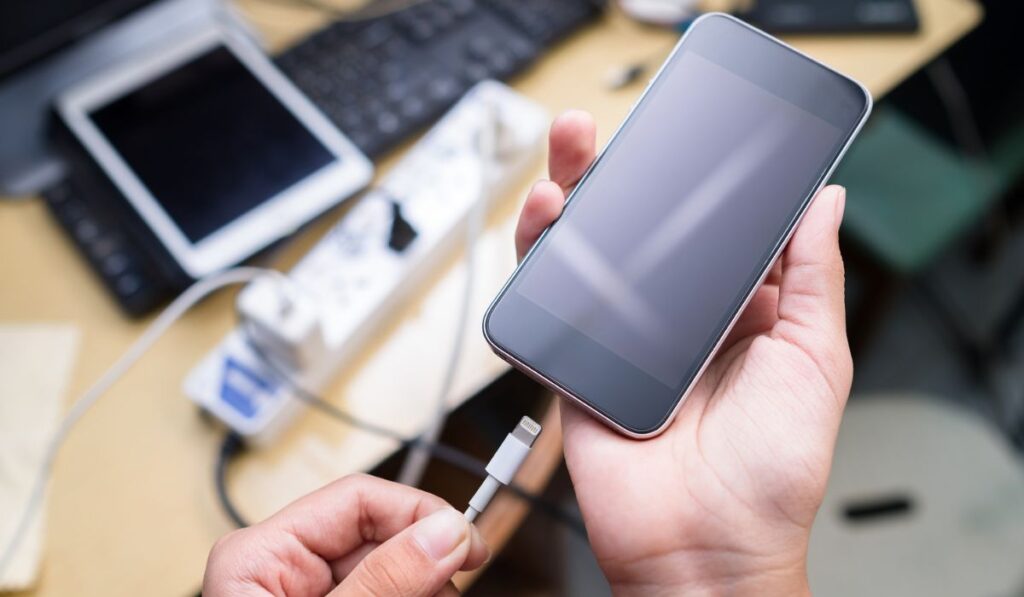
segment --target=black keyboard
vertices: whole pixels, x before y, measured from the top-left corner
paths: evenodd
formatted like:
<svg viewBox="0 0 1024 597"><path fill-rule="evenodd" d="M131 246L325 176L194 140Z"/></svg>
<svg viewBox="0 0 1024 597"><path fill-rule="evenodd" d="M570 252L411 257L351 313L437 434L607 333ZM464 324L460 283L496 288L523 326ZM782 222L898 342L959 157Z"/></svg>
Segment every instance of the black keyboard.
<svg viewBox="0 0 1024 597"><path fill-rule="evenodd" d="M471 85L488 78L506 80L531 64L550 46L600 14L604 0L427 0L386 16L363 22L335 22L288 50L277 59L278 65L360 149L373 158L380 155L440 117Z"/></svg>
<svg viewBox="0 0 1024 597"><path fill-rule="evenodd" d="M128 237L122 226L116 224L106 212L94 206L95 192L70 177L46 190L43 196L51 212L107 290L128 315L141 316L168 298L173 290L172 284L135 240Z"/></svg>

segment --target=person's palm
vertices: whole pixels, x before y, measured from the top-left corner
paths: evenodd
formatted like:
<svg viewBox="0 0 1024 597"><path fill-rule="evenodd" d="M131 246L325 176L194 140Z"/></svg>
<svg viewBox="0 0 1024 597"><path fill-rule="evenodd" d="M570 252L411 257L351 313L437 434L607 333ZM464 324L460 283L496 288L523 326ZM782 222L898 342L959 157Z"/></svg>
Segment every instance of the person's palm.
<svg viewBox="0 0 1024 597"><path fill-rule="evenodd" d="M849 390L852 368L844 329L843 272L837 237L845 197L842 188L829 187L814 201L781 260L749 304L723 346L665 433L642 442L619 435L569 403L562 404L565 456L596 556L611 584L621 592L633 589L646 593L659 588L711 588L767 594L806 590L804 566L810 527L825 490L838 425ZM590 116L574 111L561 117L552 128L550 166L552 181L536 184L523 210L516 240L520 257L559 214L564 197L594 157L594 129Z"/></svg>

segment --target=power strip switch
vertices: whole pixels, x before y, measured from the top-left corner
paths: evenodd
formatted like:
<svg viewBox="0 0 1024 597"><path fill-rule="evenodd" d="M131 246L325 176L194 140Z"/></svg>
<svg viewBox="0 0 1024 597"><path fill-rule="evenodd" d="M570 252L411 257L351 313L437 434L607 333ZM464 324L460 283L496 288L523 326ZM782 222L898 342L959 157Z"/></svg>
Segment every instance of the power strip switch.
<svg viewBox="0 0 1024 597"><path fill-rule="evenodd" d="M416 290L449 257L461 240L471 214L505 193L525 175L542 153L549 118L545 110L501 83L486 80L473 87L411 150L377 186L366 193L288 274L287 297L273 278L248 285L239 296L238 309L250 326L248 330L288 373L310 391L320 390L362 350L375 330L403 299ZM183 386L188 397L239 433L256 442L271 437L288 423L301 404L247 342L246 335L236 328L189 373Z"/></svg>

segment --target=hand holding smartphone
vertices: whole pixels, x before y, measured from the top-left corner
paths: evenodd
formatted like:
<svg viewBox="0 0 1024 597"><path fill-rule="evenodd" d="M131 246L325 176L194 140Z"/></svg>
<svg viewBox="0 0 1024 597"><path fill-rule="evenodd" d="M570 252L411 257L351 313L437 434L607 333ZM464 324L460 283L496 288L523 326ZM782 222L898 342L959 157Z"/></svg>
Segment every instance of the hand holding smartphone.
<svg viewBox="0 0 1024 597"><path fill-rule="evenodd" d="M852 367L845 329L843 265L837 238L846 200L843 188L830 186L816 193L800 217L784 250L766 274L679 409L675 421L655 437L639 442L597 419L571 398L560 405L565 459L586 525L591 547L615 594L690 594L811 595L806 567L811 526L823 498L839 424L850 389ZM521 260L562 212L564 202L595 159L593 119L576 110L560 116L551 127L549 161L550 181L539 181L528 195L516 233L517 252ZM744 181L740 193L758 197L765 190L758 179ZM700 288L704 280L684 280L691 288ZM621 395L623 409L629 406L632 395ZM642 199L635 193L627 194L634 204ZM711 258L714 253L691 249ZM641 187L626 184L627 192Z"/></svg>
<svg viewBox="0 0 1024 597"><path fill-rule="evenodd" d="M726 15L708 15L698 20L685 35L613 138L568 197L563 215L540 238L488 310L483 333L499 355L544 384L571 399L614 429L633 437L651 437L666 429L777 259L806 210L867 117L872 100L863 87L767 35Z"/></svg>

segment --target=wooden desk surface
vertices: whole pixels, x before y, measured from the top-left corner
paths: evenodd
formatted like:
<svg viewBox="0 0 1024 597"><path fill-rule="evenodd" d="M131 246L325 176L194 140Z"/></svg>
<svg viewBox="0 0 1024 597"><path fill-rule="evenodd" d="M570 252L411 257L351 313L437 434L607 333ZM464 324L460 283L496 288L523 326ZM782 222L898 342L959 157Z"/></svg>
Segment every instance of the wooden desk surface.
<svg viewBox="0 0 1024 597"><path fill-rule="evenodd" d="M221 435L203 422L179 388L184 374L232 325L233 292L223 292L191 313L86 416L65 446L58 463L47 512L46 560L42 580L32 595L184 595L198 587L209 545L230 526L215 503L211 475L213 460ZM81 347L68 398L76 396L104 370L140 332L143 324L124 320L37 201L0 202L0 322L70 322L81 328ZM422 297L404 306L359 363L343 374L328 396L340 405L370 419L413 431L426 420L442 373L462 271L455 260L427 286ZM609 67L665 55L674 41L671 33L640 27L614 13L566 42L515 83L515 87L556 113L574 106L592 111L598 121L600 139L605 139L624 115L643 84L612 92L603 85ZM279 442L240 461L230 482L242 510L254 519L336 476L371 466L394 448L389 442L345 429L316 415L307 415ZM789 42L862 81L878 98L969 31L982 18L980 8L970 0L918 0L923 30L913 36L790 37ZM479 279L475 293L477 316L513 266L511 223L532 176L495 209L478 249ZM320 22L315 13L256 0L245 0L244 11L273 47L280 47ZM485 384L505 368L482 343L475 317L455 393L463 397ZM338 218L334 212L302 235L279 256L275 264L287 268ZM396 159L395 155L380 164L384 173ZM535 178L544 174L538 161Z"/></svg>

